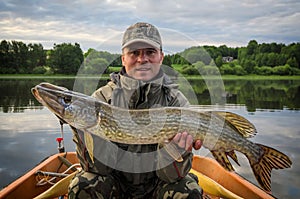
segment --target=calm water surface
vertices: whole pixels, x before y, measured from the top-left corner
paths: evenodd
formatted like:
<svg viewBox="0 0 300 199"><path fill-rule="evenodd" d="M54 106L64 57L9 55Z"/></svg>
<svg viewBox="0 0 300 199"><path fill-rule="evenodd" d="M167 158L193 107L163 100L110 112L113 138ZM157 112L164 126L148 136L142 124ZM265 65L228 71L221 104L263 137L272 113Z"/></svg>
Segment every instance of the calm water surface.
<svg viewBox="0 0 300 199"><path fill-rule="evenodd" d="M285 153L292 159L293 163L292 168L283 170L272 170L272 183L273 195L279 198L300 198L300 127L299 123L300 113L300 80L264 80L255 81L243 80L235 81L224 81L226 93L226 104L221 109L237 113L245 117L249 120L256 126L258 133L254 138L251 138L252 141L273 147ZM0 103L0 187L5 186L29 170L36 165L46 157L57 152L57 147L56 138L60 136L60 126L58 121L54 115L47 109L41 106L31 95L30 90L33 86L41 82L45 81L59 85L63 85L68 88L72 89L74 84L74 79L0 79L0 90L1 94ZM205 86L205 83L198 80L190 80L197 97L197 104L202 104L194 107L204 109L215 109L220 106L212 106L210 101L209 92ZM238 154L241 166L233 164L237 172L252 182L256 184L255 180L248 162L244 155ZM64 128L65 146L68 151L74 151L75 147L72 141L72 134L70 128L65 125ZM209 152L203 148L195 154L210 156ZM90 94L94 88L81 88L83 93ZM105 81L99 82L98 86L105 84Z"/></svg>

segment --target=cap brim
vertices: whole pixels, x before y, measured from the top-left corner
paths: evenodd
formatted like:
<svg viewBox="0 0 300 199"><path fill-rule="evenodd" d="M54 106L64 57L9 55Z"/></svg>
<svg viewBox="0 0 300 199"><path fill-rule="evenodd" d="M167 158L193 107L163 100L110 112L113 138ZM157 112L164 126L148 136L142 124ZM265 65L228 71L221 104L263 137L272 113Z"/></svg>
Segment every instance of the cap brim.
<svg viewBox="0 0 300 199"><path fill-rule="evenodd" d="M134 44L142 44L138 46L142 47L140 48L144 47L142 45L143 43L147 45L146 46L145 45L146 49L148 44L149 45L155 48L159 49L162 47L157 43L155 42L150 40L140 39L134 39L126 43L122 46L122 49L124 49L124 48Z"/></svg>

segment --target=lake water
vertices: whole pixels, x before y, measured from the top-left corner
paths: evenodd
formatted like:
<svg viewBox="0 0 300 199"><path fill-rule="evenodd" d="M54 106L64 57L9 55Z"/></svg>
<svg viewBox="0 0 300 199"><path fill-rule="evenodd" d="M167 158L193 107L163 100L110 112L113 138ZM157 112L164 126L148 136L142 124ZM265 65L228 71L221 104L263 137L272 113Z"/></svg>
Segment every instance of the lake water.
<svg viewBox="0 0 300 199"><path fill-rule="evenodd" d="M251 138L252 141L272 147L287 154L293 162L292 168L281 170L272 170L272 185L273 195L279 198L300 198L300 124L300 79L298 80L238 80L224 81L226 96L226 104L222 105L222 110L230 111L244 116L256 126L258 133L255 137ZM56 137L60 137L60 126L58 120L49 110L43 107L35 100L30 91L33 86L45 81L66 87L72 89L74 84L74 79L6 79L0 79L0 90L1 94L0 103L0 187L5 186L35 166L46 157L57 152L57 148ZM193 108L210 109L217 109L221 105L211 105L210 91L205 86L205 82L198 80L190 80L189 82L192 86L197 97L197 105ZM234 164L237 172L257 185L248 162L244 155L238 154L241 167ZM65 146L67 151L74 151L75 146L72 142L72 134L70 128L65 125L64 128ZM82 88L81 91L87 94L91 94L93 87L88 88ZM197 154L210 156L207 150L202 148ZM100 81L97 86L105 84L105 81Z"/></svg>

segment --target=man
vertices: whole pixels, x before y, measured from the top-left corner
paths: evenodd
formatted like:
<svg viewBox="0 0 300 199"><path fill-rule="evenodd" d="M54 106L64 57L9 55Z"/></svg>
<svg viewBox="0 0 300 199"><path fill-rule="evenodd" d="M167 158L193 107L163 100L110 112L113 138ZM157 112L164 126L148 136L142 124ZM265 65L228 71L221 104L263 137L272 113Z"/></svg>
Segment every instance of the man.
<svg viewBox="0 0 300 199"><path fill-rule="evenodd" d="M116 168L121 168L119 164L124 158L124 154L130 153L139 154L160 151L161 147L156 144L146 145L129 145L118 143L113 143L117 148L117 152L111 155L107 146L107 142L100 138L94 137L95 148L94 151L94 162L90 159L83 140L84 138L83 132L75 132L74 140L77 145L77 151L83 170L72 181L69 187L69 198L198 198L202 198L202 189L198 186L196 177L188 173L191 168L192 156L192 145L196 149L201 148L201 141L197 139L194 143L193 137L186 132L178 132L171 142L178 151L182 151L183 162L176 161L166 153L158 153L150 164L155 164L155 168L153 171L139 172L129 172L114 168L109 164L96 158L109 155L109 159L115 159ZM92 96L98 99L119 107L129 109L146 109L161 106L189 106L188 101L164 73L161 69L161 65L163 61L164 55L162 51L162 43L160 35L158 31L153 25L146 23L136 23L128 28L124 33L122 45L122 70L118 73L111 74L111 81L106 85L95 91ZM145 162L141 161L132 163L128 162L129 166L138 165L138 166L145 165ZM171 161L164 165L166 160Z"/></svg>

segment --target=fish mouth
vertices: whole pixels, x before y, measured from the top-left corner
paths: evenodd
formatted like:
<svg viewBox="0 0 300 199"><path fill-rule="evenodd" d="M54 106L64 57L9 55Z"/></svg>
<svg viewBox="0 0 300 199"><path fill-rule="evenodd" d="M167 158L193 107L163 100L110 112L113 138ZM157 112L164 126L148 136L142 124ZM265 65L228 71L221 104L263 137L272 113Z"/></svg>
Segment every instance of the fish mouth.
<svg viewBox="0 0 300 199"><path fill-rule="evenodd" d="M70 90L63 87L56 86L48 83L40 83L42 84L37 85L33 88L31 90L32 93L37 100L42 104L50 109L56 113L56 115L62 116L64 113L64 109L69 105L72 100L71 96L66 95L66 92Z"/></svg>
<svg viewBox="0 0 300 199"><path fill-rule="evenodd" d="M33 95L40 103L46 107L58 117L63 123L67 123L72 124L77 127L89 127L93 126L97 123L98 119L98 111L99 113L98 107L101 106L101 103L97 102L95 98L88 96L84 94L69 90L66 88L50 84L51 83L42 83L37 85L31 89Z"/></svg>

